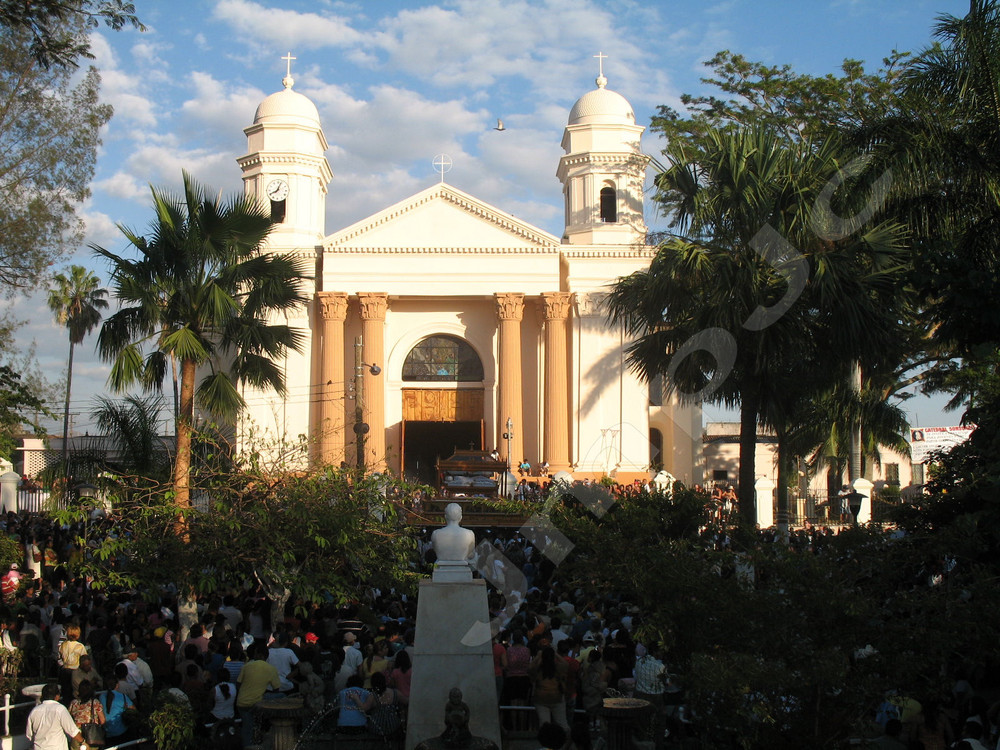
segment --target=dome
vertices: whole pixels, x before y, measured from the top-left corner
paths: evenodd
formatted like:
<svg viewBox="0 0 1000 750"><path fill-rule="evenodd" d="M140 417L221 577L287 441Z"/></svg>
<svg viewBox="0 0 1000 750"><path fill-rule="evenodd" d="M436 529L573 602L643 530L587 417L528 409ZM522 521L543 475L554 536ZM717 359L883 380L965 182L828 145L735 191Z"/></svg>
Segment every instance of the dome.
<svg viewBox="0 0 1000 750"><path fill-rule="evenodd" d="M258 107L254 119L255 124L264 122L271 123L303 124L308 125L321 126L318 111L315 105L308 97L293 91L291 87L293 82L289 76L283 80L284 89L265 98Z"/></svg>
<svg viewBox="0 0 1000 750"><path fill-rule="evenodd" d="M606 88L606 79L602 76L597 79L598 88L582 96L572 107L569 117L568 124L620 124L635 125L635 115L629 102L621 95Z"/></svg>

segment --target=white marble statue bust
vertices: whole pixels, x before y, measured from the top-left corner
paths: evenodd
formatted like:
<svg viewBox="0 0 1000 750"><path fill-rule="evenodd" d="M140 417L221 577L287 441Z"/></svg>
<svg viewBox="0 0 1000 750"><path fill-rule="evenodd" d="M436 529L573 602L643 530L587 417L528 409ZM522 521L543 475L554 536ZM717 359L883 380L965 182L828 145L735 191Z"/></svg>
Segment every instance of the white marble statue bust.
<svg viewBox="0 0 1000 750"><path fill-rule="evenodd" d="M445 509L446 526L435 530L432 534L431 540L438 562L466 562L472 557L475 545L475 533L469 529L461 527L462 513L461 505L454 503L449 503Z"/></svg>

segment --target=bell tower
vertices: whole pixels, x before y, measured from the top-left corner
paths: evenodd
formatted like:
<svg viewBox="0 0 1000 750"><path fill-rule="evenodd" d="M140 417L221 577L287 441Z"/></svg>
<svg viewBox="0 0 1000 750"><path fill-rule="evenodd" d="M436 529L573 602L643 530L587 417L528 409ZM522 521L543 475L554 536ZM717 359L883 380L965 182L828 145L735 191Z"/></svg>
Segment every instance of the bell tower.
<svg viewBox="0 0 1000 750"><path fill-rule="evenodd" d="M322 129L317 108L309 98L294 91L290 68L293 58L290 54L283 58L288 64L282 90L265 98L257 108L252 125L244 129L248 143L247 154L237 160L242 172L245 196L254 198L267 208L276 224L267 238L266 252L291 256L301 260L308 278L300 280L300 291L304 297L312 299L316 294L322 242L325 235L325 198L333 174L325 156L328 145ZM269 322L286 325L303 333L300 351L289 350L281 360L274 363L284 374L285 393L280 395L246 386L242 394L248 405L238 424L237 439L240 449L259 447L261 438L289 445L309 435L311 420L319 407L313 377L313 352L321 352L316 335L318 324L315 304L308 304L289 311ZM289 465L298 468L306 467L306 457L289 453Z"/></svg>
<svg viewBox="0 0 1000 750"><path fill-rule="evenodd" d="M601 245L629 245L645 240L646 230L643 214L643 187L645 171L649 158L641 152L640 140L644 127L636 124L633 110L625 97L606 88L607 80L603 74L603 55L599 55L600 73L596 80L597 88L581 97L572 108L562 141L565 154L560 160L557 175L563 186L565 205L565 222L563 244Z"/></svg>
<svg viewBox="0 0 1000 750"><path fill-rule="evenodd" d="M238 159L243 175L245 195L257 197L269 210L277 223L269 239L269 246L276 250L315 251L325 234L325 201L328 185L334 176L324 155L328 145L321 126L317 108L307 97L293 90L294 80L289 73L292 58L290 54L284 58L288 64L288 73L282 80L283 90L268 96L258 107L252 125L244 129L248 142L248 154Z"/></svg>

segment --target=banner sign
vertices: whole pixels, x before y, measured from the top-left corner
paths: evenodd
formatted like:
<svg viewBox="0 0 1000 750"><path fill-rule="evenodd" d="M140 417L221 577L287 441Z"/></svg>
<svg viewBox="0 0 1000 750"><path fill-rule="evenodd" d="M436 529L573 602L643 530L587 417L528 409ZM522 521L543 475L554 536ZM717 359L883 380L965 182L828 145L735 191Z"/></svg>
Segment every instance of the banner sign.
<svg viewBox="0 0 1000 750"><path fill-rule="evenodd" d="M911 454L911 463L916 464L926 463L931 453L950 450L954 446L968 439L975 427L971 426L956 426L954 427L936 427L914 428L910 430Z"/></svg>

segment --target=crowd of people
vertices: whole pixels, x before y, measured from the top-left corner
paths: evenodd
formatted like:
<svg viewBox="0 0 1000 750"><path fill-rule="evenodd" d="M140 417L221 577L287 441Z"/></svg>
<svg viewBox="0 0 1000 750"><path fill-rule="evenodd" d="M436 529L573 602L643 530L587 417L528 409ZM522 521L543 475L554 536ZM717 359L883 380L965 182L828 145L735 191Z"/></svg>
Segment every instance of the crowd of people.
<svg viewBox="0 0 1000 750"><path fill-rule="evenodd" d="M257 706L262 702L301 694L305 709L317 717L330 716L338 732L403 737L414 669L411 657L416 624L416 600L403 594L375 589L360 592L352 605L319 604L292 598L281 610L250 585L199 598L193 624L183 632L180 627L182 606L176 592L162 591L154 601L133 591L94 591L72 576L71 543L80 530L60 528L47 518L7 515L3 531L24 541L26 555L37 546L42 552L41 576L18 575L15 586L4 585L0 649L23 655L22 671L48 683L25 731L39 750L64 750L66 740L97 724L91 745L114 745L138 735L137 718L165 700L189 706L199 726L239 720L243 746L254 744L261 726ZM671 675L662 647L635 639L643 616L639 608L615 597L561 585L554 565L529 540L514 532L496 532L490 540L525 580L524 602L513 612L498 589L489 598L491 613L501 625L492 647L497 706L505 729L517 732L543 726L549 742L561 731L565 739L554 747L587 750L601 729L603 700L609 695L630 695L647 701L654 707L647 730L658 748L692 726L684 711L678 678ZM958 686L951 705L907 699L895 716L886 709L880 746L919 740L925 749L962 741L975 750L995 746L1000 706L985 705L967 683ZM791 540L804 548L822 547L826 531L806 528ZM420 545L426 571L432 561L427 540ZM724 534L708 544L725 546ZM45 550L51 547L55 554L46 562Z"/></svg>

